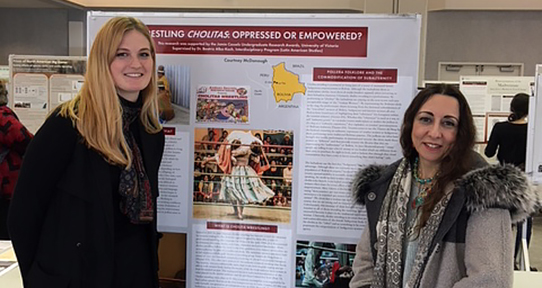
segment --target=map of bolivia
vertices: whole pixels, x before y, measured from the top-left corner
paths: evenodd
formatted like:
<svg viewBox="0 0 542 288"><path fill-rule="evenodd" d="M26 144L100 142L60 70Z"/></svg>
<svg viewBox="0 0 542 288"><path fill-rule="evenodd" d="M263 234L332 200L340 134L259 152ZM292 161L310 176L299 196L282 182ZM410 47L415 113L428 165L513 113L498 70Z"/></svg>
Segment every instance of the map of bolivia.
<svg viewBox="0 0 542 288"><path fill-rule="evenodd" d="M304 85L299 82L299 76L287 70L286 70L284 61L273 67L273 82L272 86L276 103L283 101L287 102L292 100L295 93L301 93L305 96L306 89Z"/></svg>

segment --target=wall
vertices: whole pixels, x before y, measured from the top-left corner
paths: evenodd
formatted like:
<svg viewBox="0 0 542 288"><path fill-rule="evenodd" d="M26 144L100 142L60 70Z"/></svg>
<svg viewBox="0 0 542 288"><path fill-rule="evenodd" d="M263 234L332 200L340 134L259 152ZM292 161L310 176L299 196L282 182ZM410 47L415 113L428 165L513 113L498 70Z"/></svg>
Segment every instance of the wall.
<svg viewBox="0 0 542 288"><path fill-rule="evenodd" d="M145 0L133 0L129 1L121 0L56 0L63 2L89 8L93 8L97 10L100 8L117 8L121 7L132 8L163 9L163 8L186 9L338 9L361 10L366 0L299 0L295 1L289 0L276 0L272 1L262 0L185 0L181 1L177 0L157 0L153 1Z"/></svg>
<svg viewBox="0 0 542 288"><path fill-rule="evenodd" d="M434 11L428 13L425 73L425 80L436 80L438 76L438 62L452 61L457 62L511 62L524 63L524 76L534 76L536 64L542 63L542 20L542 11Z"/></svg>
<svg viewBox="0 0 542 288"><path fill-rule="evenodd" d="M325 0L277 0L273 1L261 0L185 0L181 1L175 0L157 0L153 1L143 0L134 0L130 1L120 0L56 0L54 1L73 4L84 7L92 7L96 8L105 7L145 7L153 9L158 8L193 8L224 9L228 8L239 9L304 9L308 8L317 9L344 9L363 10L364 7L373 10L383 10L378 13L384 13L396 3L401 7L404 3L414 1L412 0L337 0L333 1ZM414 0L427 2L430 10L525 10L542 9L542 2L538 0L429 0Z"/></svg>
<svg viewBox="0 0 542 288"><path fill-rule="evenodd" d="M538 0L466 0L428 0L429 10L533 10L542 9L542 1Z"/></svg>
<svg viewBox="0 0 542 288"><path fill-rule="evenodd" d="M31 55L68 55L68 21L69 13L67 9L30 9L8 8L2 8L0 11L0 27L2 27L2 33L0 33L0 65L8 65L8 54Z"/></svg>

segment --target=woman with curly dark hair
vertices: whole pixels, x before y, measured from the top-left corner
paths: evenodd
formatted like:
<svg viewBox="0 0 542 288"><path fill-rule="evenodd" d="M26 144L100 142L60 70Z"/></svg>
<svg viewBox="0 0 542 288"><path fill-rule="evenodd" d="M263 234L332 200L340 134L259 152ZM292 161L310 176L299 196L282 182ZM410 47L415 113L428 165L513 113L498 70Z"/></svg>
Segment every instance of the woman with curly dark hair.
<svg viewBox="0 0 542 288"><path fill-rule="evenodd" d="M471 111L465 98L459 90L449 85L437 85L420 91L405 112L401 132L400 140L403 151L403 158L387 166L370 166L361 170L356 176L353 186L355 200L366 207L368 223L357 246L353 269L355 274L350 283L351 288L367 287L376 288L426 287L436 288L483 287L511 287L513 272L511 223L519 221L535 211L539 203L524 174L514 166L490 166L473 150L475 131Z"/></svg>

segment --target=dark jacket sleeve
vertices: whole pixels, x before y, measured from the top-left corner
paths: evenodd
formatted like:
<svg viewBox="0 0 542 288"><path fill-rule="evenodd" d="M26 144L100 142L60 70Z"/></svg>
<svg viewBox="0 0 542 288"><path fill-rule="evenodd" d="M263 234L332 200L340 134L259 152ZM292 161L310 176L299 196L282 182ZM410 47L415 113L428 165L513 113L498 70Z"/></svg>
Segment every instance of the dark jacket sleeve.
<svg viewBox="0 0 542 288"><path fill-rule="evenodd" d="M77 138L77 133L70 120L53 114L46 121L36 134L27 149L13 197L8 217L8 228L23 278L27 275L35 258L44 218L49 206L50 201L54 196L56 184L62 176L70 160Z"/></svg>
<svg viewBox="0 0 542 288"><path fill-rule="evenodd" d="M500 142L499 135L499 127L501 126L497 122L493 128L493 129L484 152L487 157L492 157L494 156L496 152Z"/></svg>

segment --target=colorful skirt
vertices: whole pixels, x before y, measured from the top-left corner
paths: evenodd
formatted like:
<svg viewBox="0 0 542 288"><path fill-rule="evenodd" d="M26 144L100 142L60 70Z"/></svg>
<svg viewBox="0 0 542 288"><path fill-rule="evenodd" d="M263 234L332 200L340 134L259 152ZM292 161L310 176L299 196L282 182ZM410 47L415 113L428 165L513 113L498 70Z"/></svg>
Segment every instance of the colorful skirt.
<svg viewBox="0 0 542 288"><path fill-rule="evenodd" d="M266 186L251 166L234 166L230 174L222 177L219 199L221 200L232 201L239 201L244 204L249 203L261 203L275 195L275 194L270 188Z"/></svg>

